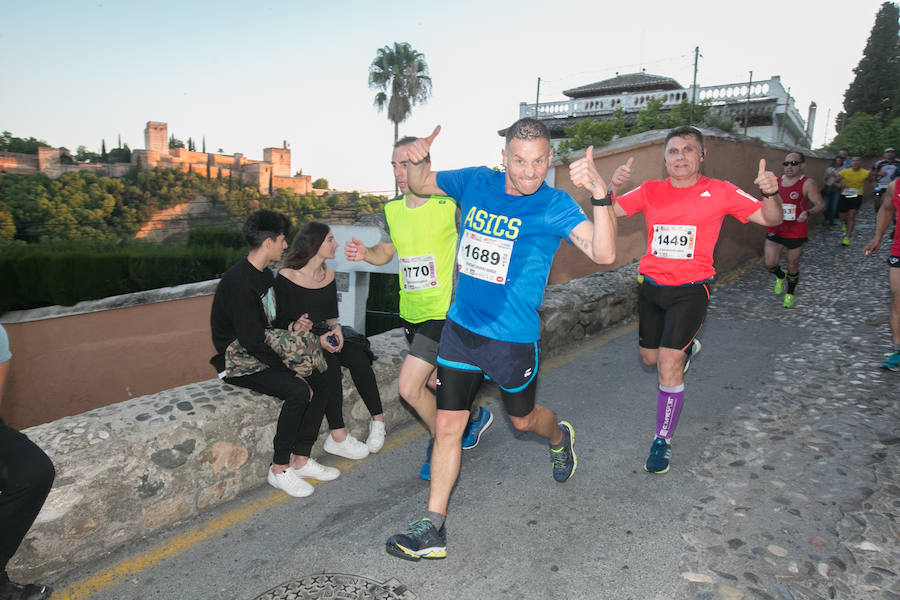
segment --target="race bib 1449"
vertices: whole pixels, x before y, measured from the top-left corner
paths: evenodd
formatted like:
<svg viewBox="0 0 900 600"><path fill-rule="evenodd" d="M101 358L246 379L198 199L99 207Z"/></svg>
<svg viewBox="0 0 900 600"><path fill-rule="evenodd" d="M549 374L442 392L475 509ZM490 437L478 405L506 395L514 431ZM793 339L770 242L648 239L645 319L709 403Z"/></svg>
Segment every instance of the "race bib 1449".
<svg viewBox="0 0 900 600"><path fill-rule="evenodd" d="M696 226L688 225L659 224L654 226L654 231L651 246L652 255L662 258L681 259L688 259L693 258L696 238Z"/></svg>
<svg viewBox="0 0 900 600"><path fill-rule="evenodd" d="M484 235L465 229L462 235L457 257L458 268L459 272L492 283L505 284L511 256L515 242Z"/></svg>

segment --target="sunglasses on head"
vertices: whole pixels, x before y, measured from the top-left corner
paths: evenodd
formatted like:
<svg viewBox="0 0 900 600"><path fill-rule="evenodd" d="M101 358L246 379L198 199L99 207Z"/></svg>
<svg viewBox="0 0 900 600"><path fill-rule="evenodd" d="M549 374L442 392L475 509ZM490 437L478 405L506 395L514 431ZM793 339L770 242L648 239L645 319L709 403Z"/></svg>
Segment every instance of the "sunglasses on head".
<svg viewBox="0 0 900 600"><path fill-rule="evenodd" d="M785 161L781 164L783 164L783 166L797 166L803 163L801 162L803 161Z"/></svg>

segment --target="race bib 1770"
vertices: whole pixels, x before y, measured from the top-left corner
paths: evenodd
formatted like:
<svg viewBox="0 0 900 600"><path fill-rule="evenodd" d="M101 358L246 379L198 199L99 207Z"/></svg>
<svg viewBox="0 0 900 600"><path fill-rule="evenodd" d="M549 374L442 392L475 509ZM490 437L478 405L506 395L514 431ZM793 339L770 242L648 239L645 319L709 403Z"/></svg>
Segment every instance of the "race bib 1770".
<svg viewBox="0 0 900 600"><path fill-rule="evenodd" d="M514 245L514 241L487 236L465 229L462 235L457 257L458 268L459 272L492 283L505 284L510 261Z"/></svg>
<svg viewBox="0 0 900 600"><path fill-rule="evenodd" d="M662 258L679 259L693 259L696 237L696 226L688 225L659 224L654 226L653 239L651 243L651 249L652 255Z"/></svg>
<svg viewBox="0 0 900 600"><path fill-rule="evenodd" d="M436 287L438 283L436 275L435 261L433 253L419 256L401 257L399 259L403 283L403 289L407 291L412 291Z"/></svg>

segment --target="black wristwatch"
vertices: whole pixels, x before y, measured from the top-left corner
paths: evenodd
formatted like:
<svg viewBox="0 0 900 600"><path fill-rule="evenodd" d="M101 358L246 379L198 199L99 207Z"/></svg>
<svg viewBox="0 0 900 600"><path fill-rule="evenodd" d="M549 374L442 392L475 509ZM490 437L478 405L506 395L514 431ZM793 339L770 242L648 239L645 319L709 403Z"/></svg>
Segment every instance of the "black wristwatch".
<svg viewBox="0 0 900 600"><path fill-rule="evenodd" d="M600 199L596 199L591 195L591 204L594 206L612 206L612 190L610 189L604 197Z"/></svg>

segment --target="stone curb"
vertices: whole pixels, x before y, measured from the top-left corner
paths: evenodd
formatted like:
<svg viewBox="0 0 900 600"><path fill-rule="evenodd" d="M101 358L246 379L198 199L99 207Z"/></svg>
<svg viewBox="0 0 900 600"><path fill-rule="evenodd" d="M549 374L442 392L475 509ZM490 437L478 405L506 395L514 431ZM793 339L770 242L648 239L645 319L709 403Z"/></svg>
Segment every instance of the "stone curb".
<svg viewBox="0 0 900 600"><path fill-rule="evenodd" d="M188 519L265 483L265 475L271 459L273 434L280 405L279 400L213 379L133 399L27 429L25 434L47 452L56 467L57 477L47 502L9 567L15 579L27 581L55 576L99 557L124 544ZM615 270L548 287L541 310L543 351L560 349L634 315L637 306L636 263ZM388 434L412 423L416 418L397 393L397 377L407 350L404 334L399 328L370 338L378 359L373 365L384 405ZM362 440L367 436L369 414L345 370L345 420L349 431ZM320 457L328 426L325 422L311 455Z"/></svg>

